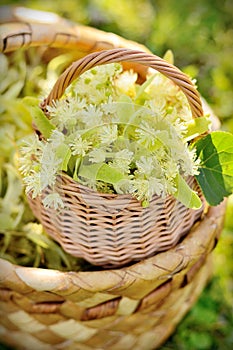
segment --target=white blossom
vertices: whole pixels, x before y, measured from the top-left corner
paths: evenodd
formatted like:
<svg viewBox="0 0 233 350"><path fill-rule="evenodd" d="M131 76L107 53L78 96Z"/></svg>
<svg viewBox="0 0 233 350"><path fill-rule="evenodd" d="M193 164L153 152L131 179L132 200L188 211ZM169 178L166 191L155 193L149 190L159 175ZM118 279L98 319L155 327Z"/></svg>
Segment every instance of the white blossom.
<svg viewBox="0 0 233 350"><path fill-rule="evenodd" d="M100 133L100 139L102 144L110 144L116 140L118 135L118 130L117 125L113 124L109 124L111 125L105 125L101 128Z"/></svg>
<svg viewBox="0 0 233 350"><path fill-rule="evenodd" d="M83 140L81 136L79 137L77 137L74 141L70 143L70 145L72 152L73 155L84 156L88 151L91 147L91 143L88 141L84 139Z"/></svg>
<svg viewBox="0 0 233 350"><path fill-rule="evenodd" d="M54 192L56 193L52 193L45 196L42 201L45 208L54 208L56 210L64 208L64 203L61 197L58 193Z"/></svg>
<svg viewBox="0 0 233 350"><path fill-rule="evenodd" d="M126 71L119 75L118 77L115 81L115 84L120 93L127 94L125 95L131 96L135 96L136 92L136 86L135 84L137 80L137 74L132 71Z"/></svg>

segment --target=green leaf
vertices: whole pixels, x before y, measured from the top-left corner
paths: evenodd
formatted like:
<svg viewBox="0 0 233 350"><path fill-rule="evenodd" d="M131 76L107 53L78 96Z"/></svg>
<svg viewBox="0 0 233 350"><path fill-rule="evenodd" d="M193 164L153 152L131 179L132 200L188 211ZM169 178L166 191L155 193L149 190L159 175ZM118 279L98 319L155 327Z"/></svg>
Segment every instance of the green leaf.
<svg viewBox="0 0 233 350"><path fill-rule="evenodd" d="M97 164L85 165L80 166L79 174L78 175L87 179L89 179L95 181L101 181L115 185L116 184L126 178L126 176L117 169L107 164L99 163L95 163Z"/></svg>
<svg viewBox="0 0 233 350"><path fill-rule="evenodd" d="M68 163L71 157L71 151L68 145L64 144L61 144L56 150L56 154L59 159L62 159L61 170L66 171L67 171L68 167Z"/></svg>
<svg viewBox="0 0 233 350"><path fill-rule="evenodd" d="M10 213L16 210L16 205L18 204L20 197L22 193L22 183L19 174L12 164L6 162L5 167L7 175L7 190L1 204L2 208L6 212Z"/></svg>
<svg viewBox="0 0 233 350"><path fill-rule="evenodd" d="M186 123L187 128L187 132L185 136L185 140L188 141L189 141L198 136L208 131L210 123L210 119L205 116L204 117L194 118Z"/></svg>
<svg viewBox="0 0 233 350"><path fill-rule="evenodd" d="M7 91L4 96L8 99L10 100L11 99L15 99L20 93L24 86L24 81L22 81L18 80L20 81L15 82Z"/></svg>
<svg viewBox="0 0 233 350"><path fill-rule="evenodd" d="M48 79L55 76L56 79L64 70L74 59L74 53L70 52L72 53L67 53L54 57L48 64L47 71Z"/></svg>
<svg viewBox="0 0 233 350"><path fill-rule="evenodd" d="M177 191L176 192L174 195L174 197L186 206L186 207L194 209L200 209L202 205L201 199L199 197L196 192L195 192L191 189L183 178L180 174L178 174L175 180L176 182Z"/></svg>
<svg viewBox="0 0 233 350"><path fill-rule="evenodd" d="M32 232L28 232L26 235L29 240L30 240L37 245L43 248L48 249L49 247L49 242L50 242L48 238L46 236Z"/></svg>
<svg viewBox="0 0 233 350"><path fill-rule="evenodd" d="M149 78L147 78L147 80L141 85L139 85L135 99L135 101L139 101L141 97L145 92L146 89L151 83L154 79L155 77L155 75L153 75Z"/></svg>
<svg viewBox="0 0 233 350"><path fill-rule="evenodd" d="M87 179L95 181L97 177L97 174L101 166L103 166L103 163L97 163L89 165L85 165L82 163L79 168L79 170L77 174L77 180L79 176Z"/></svg>
<svg viewBox="0 0 233 350"><path fill-rule="evenodd" d="M171 51L170 49L166 51L163 57L163 59L167 62L171 64L174 64L174 56L172 50Z"/></svg>
<svg viewBox="0 0 233 350"><path fill-rule="evenodd" d="M14 223L14 219L10 216L10 214L2 212L0 214L0 230L2 231L9 230L15 227Z"/></svg>
<svg viewBox="0 0 233 350"><path fill-rule="evenodd" d="M233 193L233 135L230 133L222 131L215 131L208 135L202 139L198 140L195 144L197 155L201 160L201 166L199 170L201 172L196 177L205 197L209 204L214 206L219 204L223 199Z"/></svg>
<svg viewBox="0 0 233 350"><path fill-rule="evenodd" d="M115 168L107 164L103 164L100 168L97 174L97 180L113 184L113 185L116 184L126 178L126 177L122 172Z"/></svg>
<svg viewBox="0 0 233 350"><path fill-rule="evenodd" d="M124 124L128 124L131 117L134 113L135 112L134 103L133 105L132 100L129 96L125 95L121 95L123 96L120 96L119 101L117 104L117 114L121 123Z"/></svg>
<svg viewBox="0 0 233 350"><path fill-rule="evenodd" d="M49 138L52 132L55 128L55 127L49 120L42 111L39 106L39 101L37 98L29 97L25 97L23 100L25 104L29 109L32 115L32 118L34 122L36 127L42 134L45 138Z"/></svg>
<svg viewBox="0 0 233 350"><path fill-rule="evenodd" d="M73 177L75 181L78 181L78 175L79 167L81 163L81 158L79 158L81 157L77 158L75 163L74 166ZM71 160L73 161L72 157Z"/></svg>

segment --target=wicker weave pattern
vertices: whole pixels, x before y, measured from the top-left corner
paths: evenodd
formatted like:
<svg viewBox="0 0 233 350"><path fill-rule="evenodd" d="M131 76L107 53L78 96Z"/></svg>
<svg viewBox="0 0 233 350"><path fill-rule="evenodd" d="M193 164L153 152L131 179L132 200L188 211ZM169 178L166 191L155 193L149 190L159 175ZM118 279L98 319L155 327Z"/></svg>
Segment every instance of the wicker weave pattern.
<svg viewBox="0 0 233 350"><path fill-rule="evenodd" d="M65 208L59 212L49 208L45 209L40 199L29 199L30 206L37 217L43 224L46 230L54 239L60 243L67 252L74 256L81 257L96 265L117 266L148 257L157 252L166 250L175 245L181 237L187 233L194 223L201 215L203 208L197 211L189 209L171 197L163 198L155 196L148 208L144 209L137 200L129 196L114 196L106 194L98 194L72 180L67 176L63 176L57 182L57 190L61 193L65 203ZM196 191L199 188L192 177L189 181Z"/></svg>
<svg viewBox="0 0 233 350"><path fill-rule="evenodd" d="M57 271L28 268L15 266L0 259L0 339L18 349L106 349L117 350L126 349L147 350L157 348L174 330L177 324L197 298L211 273L210 253L215 245L221 230L223 222L224 204L210 209L205 219L196 225L185 239L174 248L127 268L103 271L72 273L62 273Z"/></svg>

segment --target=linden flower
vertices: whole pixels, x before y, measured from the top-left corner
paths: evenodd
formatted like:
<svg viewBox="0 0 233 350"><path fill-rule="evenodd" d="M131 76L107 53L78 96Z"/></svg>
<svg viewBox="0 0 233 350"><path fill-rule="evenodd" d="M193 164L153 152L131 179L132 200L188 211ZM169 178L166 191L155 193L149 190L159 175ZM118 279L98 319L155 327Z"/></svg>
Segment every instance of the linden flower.
<svg viewBox="0 0 233 350"><path fill-rule="evenodd" d="M91 95L89 95L89 102L92 104L99 105L106 102L108 98L109 94L113 93L111 92L107 89L103 89L102 91L100 90L95 90L95 93Z"/></svg>
<svg viewBox="0 0 233 350"><path fill-rule="evenodd" d="M78 136L74 141L70 143L70 145L72 152L73 155L84 156L88 151L91 147L91 142L88 141L84 139L84 141L81 136Z"/></svg>
<svg viewBox="0 0 233 350"><path fill-rule="evenodd" d="M54 152L54 145L51 143L46 143L43 149L43 153L41 157L41 163L48 168L48 171L52 169L58 169L60 164L62 160L57 157L56 152Z"/></svg>
<svg viewBox="0 0 233 350"><path fill-rule="evenodd" d="M164 184L163 184L161 179L155 177L151 177L153 178L149 179L149 193L148 202L150 201L155 194L164 196Z"/></svg>
<svg viewBox="0 0 233 350"><path fill-rule="evenodd" d="M20 147L19 158L19 169L20 171L24 176L29 175L31 170L36 162L37 159L40 159L42 153L41 144L37 135L32 135L23 140L23 144L21 148Z"/></svg>
<svg viewBox="0 0 233 350"><path fill-rule="evenodd" d="M141 174L146 174L148 177L151 174L154 169L154 162L152 157L148 158L150 157L141 156L143 157L140 157L140 160L136 161L136 163L138 170Z"/></svg>
<svg viewBox="0 0 233 350"><path fill-rule="evenodd" d="M79 112L81 107L79 102L77 104L77 100L73 98L69 98L69 102L65 99L64 99L57 101L53 101L53 102L52 106L47 106L48 112L51 118L52 123L56 126L58 130L62 131L65 129L69 129L74 127L77 123L78 112Z"/></svg>
<svg viewBox="0 0 233 350"><path fill-rule="evenodd" d="M106 157L106 150L101 148L96 148L92 150L89 153L89 160L93 163L100 163L105 161Z"/></svg>
<svg viewBox="0 0 233 350"><path fill-rule="evenodd" d="M101 106L100 106L104 116L111 116L113 119L114 122L114 115L116 118L117 107L117 103L113 100L112 96L109 96L107 100L103 103L102 102Z"/></svg>
<svg viewBox="0 0 233 350"><path fill-rule="evenodd" d="M59 194L55 192L56 193L52 193L46 196L42 201L45 208L54 208L56 210L64 208L64 203L62 199Z"/></svg>
<svg viewBox="0 0 233 350"><path fill-rule="evenodd" d="M91 73L93 77L92 79L92 83L94 83L95 87L99 87L103 84L106 88L106 85L109 86L113 84L109 84L113 79L115 77L121 73L122 71L122 67L120 64L116 64L112 63L110 64L104 65L91 69L90 72ZM85 75L83 75L84 80L85 79Z"/></svg>
<svg viewBox="0 0 233 350"><path fill-rule="evenodd" d="M80 113L82 120L85 124L87 128L89 128L97 126L102 124L102 119L103 113L99 106L95 106L91 104L91 105L85 107L87 108Z"/></svg>
<svg viewBox="0 0 233 350"><path fill-rule="evenodd" d="M123 149L122 151L116 152L115 157L112 162L112 166L117 168L121 170L124 173L129 173L130 168L130 164L133 158L133 152L130 151L126 149Z"/></svg>
<svg viewBox="0 0 233 350"><path fill-rule="evenodd" d="M114 125L106 125L102 127L100 133L100 137L101 143L106 144L110 144L116 140L118 136L118 130L117 125L113 124Z"/></svg>
<svg viewBox="0 0 233 350"><path fill-rule="evenodd" d="M41 174L36 172L32 172L31 175L24 177L24 182L26 186L26 192L27 194L31 193L32 194L32 198L36 198L37 196L41 194Z"/></svg>
<svg viewBox="0 0 233 350"><path fill-rule="evenodd" d="M182 169L184 170L184 174L187 175L198 175L199 173L199 167L201 162L199 158L197 158L196 154L196 150L195 148L193 149L187 149L185 153L184 152L184 156L181 160Z"/></svg>
<svg viewBox="0 0 233 350"><path fill-rule="evenodd" d="M99 104L106 101L109 96L114 94L114 88L112 82L115 76L116 76L121 72L122 68L120 64L108 64L106 65L97 67L90 70L86 72L77 79L77 82L72 85L74 92L78 95L86 98L87 103L94 103Z"/></svg>
<svg viewBox="0 0 233 350"><path fill-rule="evenodd" d="M166 159L166 162L163 163L163 167L165 178L165 179L170 181L170 180L174 181L173 180L176 176L178 172L178 167L176 162L171 158L172 159Z"/></svg>
<svg viewBox="0 0 233 350"><path fill-rule="evenodd" d="M140 179L134 179L136 180L132 180L131 189L131 194L137 198L137 200L142 201L146 199L147 201L150 197L150 184L148 180Z"/></svg>
<svg viewBox="0 0 233 350"><path fill-rule="evenodd" d="M126 94L127 95L131 97L134 97L136 94L136 86L135 84L137 80L137 74L132 71L125 71L115 80L115 84L120 93Z"/></svg>
<svg viewBox="0 0 233 350"><path fill-rule="evenodd" d="M153 111L153 114L160 117L161 118L166 116L166 101L162 99L151 99L145 102L145 108L146 106L149 110Z"/></svg>
<svg viewBox="0 0 233 350"><path fill-rule="evenodd" d="M48 186L52 186L55 184L57 172L57 168L52 165L49 166L45 164L42 164L41 170L40 173L40 178L41 190L45 189Z"/></svg>
<svg viewBox="0 0 233 350"><path fill-rule="evenodd" d="M63 143L64 143L65 139L65 137L63 133L58 131L59 130L54 130L51 135L49 139L48 138L48 142L50 142L52 146L52 147L56 148Z"/></svg>
<svg viewBox="0 0 233 350"><path fill-rule="evenodd" d="M27 154L32 154L36 155L41 153L40 150L40 142L38 137L35 133L35 135L31 135L23 140L23 144L21 148L21 153L26 155Z"/></svg>
<svg viewBox="0 0 233 350"><path fill-rule="evenodd" d="M159 130L154 130L148 122L143 121L140 126L140 128L137 128L135 131L135 135L136 135L138 139L138 143L144 146L149 149L151 149L151 147L153 147L156 142L157 137L160 132Z"/></svg>

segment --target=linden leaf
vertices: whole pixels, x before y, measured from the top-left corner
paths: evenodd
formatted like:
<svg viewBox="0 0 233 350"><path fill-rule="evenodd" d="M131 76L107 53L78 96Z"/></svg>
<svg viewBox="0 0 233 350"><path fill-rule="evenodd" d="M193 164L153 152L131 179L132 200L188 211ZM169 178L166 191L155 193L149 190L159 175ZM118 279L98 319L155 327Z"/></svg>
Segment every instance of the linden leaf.
<svg viewBox="0 0 233 350"><path fill-rule="evenodd" d="M128 124L131 117L134 114L135 110L133 102L132 104L132 100L129 96L125 95L121 95L123 96L120 96L119 100L116 106L117 106L117 113L119 120L122 124Z"/></svg>
<svg viewBox="0 0 233 350"><path fill-rule="evenodd" d="M176 180L176 186L177 190L174 195L174 197L187 207L189 208L196 209L200 209L202 205L201 199L199 197L196 192L195 192L191 189L183 178L179 173L176 177L175 182Z"/></svg>
<svg viewBox="0 0 233 350"><path fill-rule="evenodd" d="M10 230L14 228L15 227L14 223L14 219L10 216L10 214L2 212L0 214L0 229L1 231Z"/></svg>
<svg viewBox="0 0 233 350"><path fill-rule="evenodd" d="M137 101L138 102L143 94L144 94L146 89L151 83L154 80L155 76L154 74L148 78L147 79L141 86L140 84L137 90L137 93L135 97L135 101Z"/></svg>
<svg viewBox="0 0 233 350"><path fill-rule="evenodd" d="M100 168L103 164L104 163L97 163L89 165L80 164L80 161L79 163L79 169L77 175L76 174L76 179L78 179L78 177L82 177L89 180L94 180L94 182L97 178L97 174Z"/></svg>
<svg viewBox="0 0 233 350"><path fill-rule="evenodd" d="M122 172L115 168L107 164L103 164L100 168L97 174L97 180L103 181L107 183L116 184L120 181L126 178L126 177Z"/></svg>
<svg viewBox="0 0 233 350"><path fill-rule="evenodd" d="M58 148L57 147L56 154L59 159L62 159L61 170L66 171L67 171L68 167L68 164L71 157L71 151L69 147L65 144L61 144Z"/></svg>
<svg viewBox="0 0 233 350"><path fill-rule="evenodd" d="M32 118L36 126L36 127L42 134L45 138L49 138L52 132L55 128L54 126L45 115L39 106L38 99L31 97L25 97L23 100L25 104L29 109L32 115Z"/></svg>
<svg viewBox="0 0 233 350"><path fill-rule="evenodd" d="M115 185L116 184L120 181L126 178L126 177L122 172L115 168L107 164L103 163L95 163L97 164L85 165L80 166L79 173L78 175L87 179L96 181L101 181Z"/></svg>
<svg viewBox="0 0 233 350"><path fill-rule="evenodd" d="M173 50L168 50L165 52L165 56L164 54L163 59L167 62L171 64L174 64L174 55L172 51Z"/></svg>
<svg viewBox="0 0 233 350"><path fill-rule="evenodd" d="M198 136L202 134L207 131L208 131L210 123L210 121L205 115L204 117L194 118L186 123L187 128L187 132L185 135L185 140L188 141L189 141Z"/></svg>
<svg viewBox="0 0 233 350"><path fill-rule="evenodd" d="M201 160L201 165L199 169L199 173L196 178L208 203L213 206L217 205L226 197L233 193L233 135L230 133L222 131L216 131L197 141L195 144L197 155Z"/></svg>

